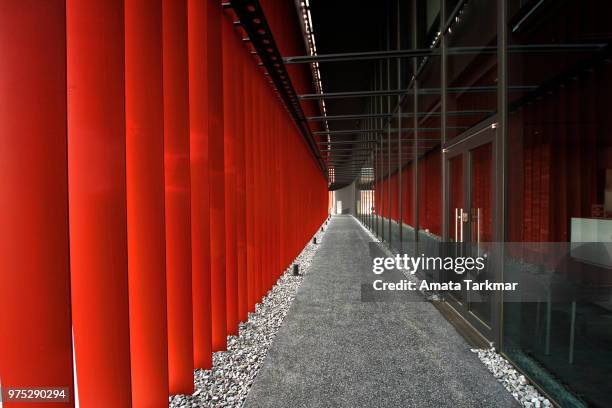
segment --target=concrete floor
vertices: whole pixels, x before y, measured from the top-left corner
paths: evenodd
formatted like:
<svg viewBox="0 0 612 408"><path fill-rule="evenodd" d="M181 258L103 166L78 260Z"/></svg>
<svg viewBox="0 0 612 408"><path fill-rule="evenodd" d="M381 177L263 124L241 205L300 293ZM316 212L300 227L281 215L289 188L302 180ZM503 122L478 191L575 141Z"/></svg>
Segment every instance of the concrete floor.
<svg viewBox="0 0 612 408"><path fill-rule="evenodd" d="M479 407L515 407L520 406L470 350L466 342L430 303L423 301L418 293L406 292L400 294L380 295L366 289L375 277L371 271L373 254L377 247L354 218L347 216L334 216L307 275L256 379L245 403L245 407ZM399 280L402 276L393 271L386 279Z"/></svg>

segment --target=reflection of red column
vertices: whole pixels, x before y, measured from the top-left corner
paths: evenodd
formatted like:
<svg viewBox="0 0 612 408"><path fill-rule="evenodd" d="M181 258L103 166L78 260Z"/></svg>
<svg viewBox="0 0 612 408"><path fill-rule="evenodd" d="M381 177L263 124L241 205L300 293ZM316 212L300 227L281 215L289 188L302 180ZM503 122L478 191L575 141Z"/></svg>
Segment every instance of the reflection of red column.
<svg viewBox="0 0 612 408"><path fill-rule="evenodd" d="M163 62L165 165L165 191L167 292L169 389L171 394L193 394L194 347L193 334L191 244L189 118L187 16L187 0L163 0ZM210 295L205 302L210 305Z"/></svg>
<svg viewBox="0 0 612 408"><path fill-rule="evenodd" d="M2 1L0 16L0 111L0 243L0 373L3 387L70 387L71 403L44 403L48 408L73 407L73 395L68 237L66 113L65 46L65 1L27 2L20 0ZM26 408L41 405L37 403L14 403L4 401L5 408Z"/></svg>
<svg viewBox="0 0 612 408"><path fill-rule="evenodd" d="M226 349L226 299L225 276L225 236L224 157L223 122L223 73L221 64L222 58L221 23L222 17L222 5L216 0L190 0L189 7L195 7L197 3L204 3L206 10L206 76L208 93L206 105L202 109L206 107L208 116L210 201L211 269L212 329L212 347L214 351Z"/></svg>
<svg viewBox="0 0 612 408"><path fill-rule="evenodd" d="M188 2L188 40L189 92L190 151L191 191L192 262L192 280L194 363L197 368L210 368L212 364L212 354L211 282L211 234L210 225L209 164L209 140L215 136L208 134L209 114L208 110L209 96L207 72L210 66L207 60L207 7L211 1L193 1Z"/></svg>
<svg viewBox="0 0 612 408"><path fill-rule="evenodd" d="M236 207L237 193L236 160L237 142L236 138L239 113L237 100L242 91L237 88L237 81L239 61L236 54L247 51L240 44L236 44L238 39L233 26L232 18L228 12L223 16L221 24L222 28L223 49L222 54L223 80L224 134L225 184L225 231L226 253L226 273L227 335L235 335L238 331L238 287L236 254L237 256L236 233Z"/></svg>
<svg viewBox="0 0 612 408"><path fill-rule="evenodd" d="M68 0L66 4L67 31L68 139L68 165L72 306L73 324L80 405L86 407L131 407L130 352L128 300L126 190L124 75L124 2L120 0Z"/></svg>
<svg viewBox="0 0 612 408"><path fill-rule="evenodd" d="M162 53L162 0L125 0L125 97L126 119L126 156L129 302L132 385L132 406L137 407L160 406L168 401L168 364L166 303L165 248L164 199L165 191L164 176L163 58Z"/></svg>

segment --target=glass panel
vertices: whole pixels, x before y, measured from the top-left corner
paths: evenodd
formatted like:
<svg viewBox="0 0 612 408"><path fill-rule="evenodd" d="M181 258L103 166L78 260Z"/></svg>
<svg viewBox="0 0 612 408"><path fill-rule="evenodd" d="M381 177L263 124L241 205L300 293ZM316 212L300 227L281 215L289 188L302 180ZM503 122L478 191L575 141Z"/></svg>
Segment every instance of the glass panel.
<svg viewBox="0 0 612 408"><path fill-rule="evenodd" d="M496 7L497 1L485 0L474 0L463 3L459 12L447 31L448 56L447 75L447 110L448 114L447 127L447 139L452 139L496 112L497 100L497 12Z"/></svg>
<svg viewBox="0 0 612 408"><path fill-rule="evenodd" d="M450 240L454 242L463 242L463 228L461 224L461 213L465 210L464 201L463 168L463 155L459 155L449 160L449 197L450 209L449 218Z"/></svg>
<svg viewBox="0 0 612 408"><path fill-rule="evenodd" d="M439 34L440 20L440 0L419 0L418 5L418 37L419 41L418 48L425 48L431 46L437 38Z"/></svg>
<svg viewBox="0 0 612 408"><path fill-rule="evenodd" d="M400 202L401 194L401 183L403 180L403 173L400 168L403 162L403 155L399 148L399 138L404 137L403 132L400 131L401 121L397 114L393 116L390 122L392 131L391 134L391 169L390 186L391 200L390 204L391 210L391 247L400 253L402 250L402 244L403 234L400 234L400 218L401 213L400 204L403 206L405 204ZM398 85L397 73L398 65L396 60L391 60L391 66L394 68L392 86L397 89ZM400 97L392 96L391 100L392 111L400 102Z"/></svg>
<svg viewBox="0 0 612 408"><path fill-rule="evenodd" d="M444 0L446 5L446 10L447 16L451 16L453 12L457 6L462 0Z"/></svg>
<svg viewBox="0 0 612 408"><path fill-rule="evenodd" d="M463 158L461 154L450 159L448 163L449 177L449 212L448 216L449 222L449 235L450 241L458 243L463 241L463 230L464 226L461 214L465 211L464 198ZM464 278L453 271L449 271L446 278L450 281L461 282ZM453 252L451 255L457 257L462 256L461 252L462 247L458 245L450 245L446 247ZM459 301L464 301L464 296L463 291L452 291L448 293Z"/></svg>
<svg viewBox="0 0 612 408"><path fill-rule="evenodd" d="M492 213L493 195L492 172L492 144L488 143L470 151L471 174L470 187L471 207L469 215L470 221L470 233L472 257L486 256L486 243L492 241ZM470 310L488 324L491 320L491 293L484 291L470 291ZM468 278L476 282L483 282L487 280L494 281L495 277L490 268L487 267L481 271L475 270L468 272Z"/></svg>
<svg viewBox="0 0 612 408"><path fill-rule="evenodd" d="M471 240L480 248L479 252L483 251L482 247L484 243L491 242L493 234L492 215L492 197L493 193L492 174L492 143L487 143L471 151L471 213Z"/></svg>
<svg viewBox="0 0 612 408"><path fill-rule="evenodd" d="M441 198L442 194L441 177L441 149L437 147L420 156L418 162L418 194L417 199L419 203L418 211L419 215L418 247L417 245L418 254L424 254L431 257L439 255L441 238L441 229L442 207ZM436 272L428 269L423 277L429 280L437 279Z"/></svg>
<svg viewBox="0 0 612 408"><path fill-rule="evenodd" d="M419 184L418 189L419 211L419 219L420 233L428 235L433 239L440 240L441 234L441 152L440 148L430 150L419 158L418 169Z"/></svg>
<svg viewBox="0 0 612 408"><path fill-rule="evenodd" d="M605 0L532 1L508 0L508 81L511 88L508 101L508 185L507 240L521 246L518 251L506 252L504 274L509 280L517 280L532 292L529 300L505 303L503 321L504 351L512 361L540 384L562 406L612 407L612 268L593 254L576 252L574 245L602 247L611 243L612 209L612 116L609 112L612 66L610 62L612 2ZM562 252L561 262L552 262L554 252Z"/></svg>
<svg viewBox="0 0 612 408"><path fill-rule="evenodd" d="M391 245L395 250L400 251L401 247L400 242L399 219L399 195L400 191L399 186L400 176L397 167L397 160L396 158L392 164L394 169L392 170L393 174L390 178L391 198L391 211L390 215L391 219L391 227L390 231L391 237ZM397 157L397 143L393 143L392 146L394 157Z"/></svg>
<svg viewBox="0 0 612 408"><path fill-rule="evenodd" d="M414 125L414 117L412 116L414 112L414 97L408 97L403 100L401 112L402 112L401 122L402 134L402 140L401 159L403 167L401 181L402 207L402 220L403 224L402 231L402 247L404 252L414 256L414 246L416 234L415 228L414 198L415 200L414 188L415 164L416 152L414 144L414 131L410 130ZM406 71L412 72L412 68ZM400 127L400 122L397 126Z"/></svg>

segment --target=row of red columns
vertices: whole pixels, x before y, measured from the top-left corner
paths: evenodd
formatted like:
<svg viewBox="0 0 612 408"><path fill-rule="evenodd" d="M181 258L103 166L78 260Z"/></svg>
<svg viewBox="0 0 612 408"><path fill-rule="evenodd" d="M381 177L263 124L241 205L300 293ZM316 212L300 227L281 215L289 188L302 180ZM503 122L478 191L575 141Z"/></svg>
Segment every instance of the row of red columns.
<svg viewBox="0 0 612 408"><path fill-rule="evenodd" d="M212 367L212 352L226 350L226 337L235 333L327 216L326 182L292 120L233 23L235 16L213 0L0 0L0 54L3 58L0 82L0 255L4 265L0 273L0 380L3 387L67 387L70 391L70 406L74 406L76 382L80 407L163 407L171 394L193 392L193 369ZM5 403L6 407L33 407L38 403ZM66 407L63 403L46 403L50 407ZM77 375L73 379L73 352Z"/></svg>

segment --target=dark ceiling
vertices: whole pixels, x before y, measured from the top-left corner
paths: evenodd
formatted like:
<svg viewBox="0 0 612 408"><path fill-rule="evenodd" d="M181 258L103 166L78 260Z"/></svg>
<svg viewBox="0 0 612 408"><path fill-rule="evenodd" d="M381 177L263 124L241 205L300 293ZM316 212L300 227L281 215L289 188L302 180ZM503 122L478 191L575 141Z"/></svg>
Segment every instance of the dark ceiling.
<svg viewBox="0 0 612 408"><path fill-rule="evenodd" d="M386 36L382 34L387 28L387 1L359 0L310 0L310 8L318 55L342 53L378 51L386 48ZM364 61L340 62L320 62L322 86L324 92L367 91L371 89L375 65L378 61ZM325 99L327 115L363 114L367 112L368 98ZM330 131L360 129L360 124L358 119L328 121ZM337 175L341 173L352 174L349 167L355 165L355 161L347 157L345 169L340 165L335 166ZM348 144L342 144L331 148L336 150L345 149L341 152L337 151L335 160L336 164L343 161L340 157L347 155L346 149L352 146ZM344 134L331 136L332 141L350 141L358 138L357 134ZM336 187L340 187L349 180L341 179ZM319 140L326 140L324 136ZM360 145L354 144L354 148Z"/></svg>
<svg viewBox="0 0 612 408"><path fill-rule="evenodd" d="M383 2L360 0L353 1L337 0L311 0L310 5L318 54L326 54L371 51L380 50L380 33L385 17L385 7L380 7ZM354 61L352 62L335 62L321 63L321 74L324 92L334 92L368 90L372 83L374 62L370 61ZM326 101L328 113L330 115L363 113L366 108L366 98L349 98L345 99L330 99ZM330 121L330 129L346 129L355 127L355 122L335 121Z"/></svg>

